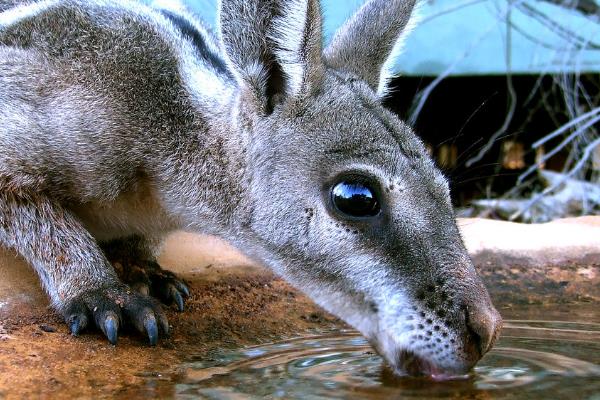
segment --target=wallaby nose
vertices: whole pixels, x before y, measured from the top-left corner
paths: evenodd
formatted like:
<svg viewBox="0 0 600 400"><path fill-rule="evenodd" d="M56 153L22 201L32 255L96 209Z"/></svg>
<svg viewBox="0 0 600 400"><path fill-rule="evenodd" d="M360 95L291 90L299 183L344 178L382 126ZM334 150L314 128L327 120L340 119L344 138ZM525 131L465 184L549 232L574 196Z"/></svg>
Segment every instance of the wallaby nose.
<svg viewBox="0 0 600 400"><path fill-rule="evenodd" d="M476 362L492 348L499 335L502 325L502 318L498 312L491 304L483 306L475 306L467 307L466 312L466 319L467 329L470 337L466 340L472 342L470 348L478 354L471 354Z"/></svg>

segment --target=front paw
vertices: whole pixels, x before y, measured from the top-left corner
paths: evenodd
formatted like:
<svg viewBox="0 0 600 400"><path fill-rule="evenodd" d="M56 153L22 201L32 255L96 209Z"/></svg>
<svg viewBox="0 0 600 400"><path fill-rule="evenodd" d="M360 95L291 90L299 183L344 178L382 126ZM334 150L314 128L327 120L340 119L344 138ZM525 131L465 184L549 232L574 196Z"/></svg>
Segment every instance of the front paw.
<svg viewBox="0 0 600 400"><path fill-rule="evenodd" d="M163 269L155 262L137 262L136 264L128 265L125 272L121 274L123 280L139 293L157 298L167 305L175 304L180 312L184 310L184 300L191 294L186 284L172 272Z"/></svg>
<svg viewBox="0 0 600 400"><path fill-rule="evenodd" d="M150 345L154 346L158 343L159 334L168 335L169 328L166 316L160 304L150 297L136 292L125 285L116 285L83 293L72 301L66 309L64 316L72 334L76 336L88 326L92 319L112 344L116 344L119 332L126 324L131 324L140 332L148 337Z"/></svg>

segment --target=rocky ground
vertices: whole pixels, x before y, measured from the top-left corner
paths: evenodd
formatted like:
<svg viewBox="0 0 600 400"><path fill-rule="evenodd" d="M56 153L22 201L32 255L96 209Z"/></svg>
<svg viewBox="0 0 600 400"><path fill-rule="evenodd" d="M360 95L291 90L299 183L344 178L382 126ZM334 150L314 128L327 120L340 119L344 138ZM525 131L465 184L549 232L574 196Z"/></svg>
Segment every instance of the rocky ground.
<svg viewBox="0 0 600 400"><path fill-rule="evenodd" d="M133 333L123 335L115 348L94 331L76 338L69 335L66 328L49 308L35 278L26 264L9 252L0 252L0 398L132 398L169 395L185 360L210 358L211 351L225 347L237 347L301 334L313 329L326 329L343 324L322 311L303 295L264 269L254 266L240 254L214 239L180 233L170 237L160 263L184 276L190 284L192 295L183 314L169 310L172 335L154 348L147 347L143 338ZM600 218L585 218L533 226L483 220L461 220L459 224L469 250L494 299L501 309L516 303L600 302Z"/></svg>

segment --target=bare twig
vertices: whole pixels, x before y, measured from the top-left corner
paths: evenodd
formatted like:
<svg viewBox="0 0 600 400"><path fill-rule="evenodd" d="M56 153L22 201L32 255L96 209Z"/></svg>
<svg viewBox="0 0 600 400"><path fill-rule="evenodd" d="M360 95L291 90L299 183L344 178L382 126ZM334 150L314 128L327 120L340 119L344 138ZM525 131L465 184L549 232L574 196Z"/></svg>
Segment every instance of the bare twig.
<svg viewBox="0 0 600 400"><path fill-rule="evenodd" d="M576 173L581 170L590 157L595 148L600 145L600 137L593 141L585 148L582 156L577 163L568 173L564 174L561 178L556 180L553 184L540 193L536 195L522 208L517 212L512 215L510 219L514 220L518 218L535 204L547 195L551 193L559 187Z"/></svg>
<svg viewBox="0 0 600 400"><path fill-rule="evenodd" d="M501 127L495 132L492 135L484 147L480 149L477 155L466 161L465 165L468 169L475 163L481 160L493 146L498 137L499 137L506 132L512 121L517 105L517 95L513 85L512 74L512 29L510 29L512 12L511 13L512 7L509 7L505 17L508 28L506 30L506 38L505 55L507 72L506 74L507 86L509 93L509 101L507 113L504 121Z"/></svg>
<svg viewBox="0 0 600 400"><path fill-rule="evenodd" d="M565 132L572 127L580 123L589 118L592 118L600 114L600 106L573 119L556 130L548 135L532 144L532 147L535 148L539 147L551 140L559 136Z"/></svg>
<svg viewBox="0 0 600 400"><path fill-rule="evenodd" d="M435 88L447 77L455 70L456 66L472 53L474 49L482 43L484 39L494 31L498 27L492 25L473 41L471 43L467 49L445 70L439 75L424 89L416 96L415 103L408 121L413 126L416 122L420 113L429 97ZM516 0L507 6L501 15L504 20L508 14L509 14L512 8L524 2L526 0ZM469 6L473 3L467 2Z"/></svg>
<svg viewBox="0 0 600 400"><path fill-rule="evenodd" d="M585 15L596 16L600 16L600 6L593 0L543 0L543 1L554 4L571 9L576 10Z"/></svg>
<svg viewBox="0 0 600 400"><path fill-rule="evenodd" d="M531 166L524 172L519 176L517 180L517 184L521 184L525 178L535 171L539 169L539 164L543 164L559 152L571 142L578 137L584 132L597 123L600 123L600 116L594 118L587 122L576 130L571 134L564 139L560 144L556 146L541 159L538 164L535 164Z"/></svg>

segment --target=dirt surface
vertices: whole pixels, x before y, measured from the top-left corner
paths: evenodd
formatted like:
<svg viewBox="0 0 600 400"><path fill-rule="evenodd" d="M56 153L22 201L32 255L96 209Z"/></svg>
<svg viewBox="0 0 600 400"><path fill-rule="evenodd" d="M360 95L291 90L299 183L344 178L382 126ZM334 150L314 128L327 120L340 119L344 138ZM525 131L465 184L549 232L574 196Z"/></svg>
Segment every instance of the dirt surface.
<svg viewBox="0 0 600 400"><path fill-rule="evenodd" d="M334 318L322 312L307 299L268 272L257 270L224 271L217 268L214 272L186 276L193 293L183 314L170 309L168 314L172 329L172 337L161 341L157 349L147 346L143 337L132 332L122 335L117 346L112 346L97 332L90 332L77 337L71 336L62 322L53 312L43 308L23 316L6 320L0 338L0 398L135 398L147 396L169 396L174 388L168 383L177 376L181 364L184 360L199 359L210 356L211 350L263 342L320 328L329 328L340 323Z"/></svg>
<svg viewBox="0 0 600 400"><path fill-rule="evenodd" d="M147 346L144 338L132 332L122 335L117 346L111 346L96 330L73 338L60 319L47 307L47 300L30 268L20 259L8 251L0 250L0 398L123 398L172 397L185 362L210 359L213 350L255 344L298 335L313 330L344 326L340 321L322 311L303 295L267 271L255 266L241 254L218 240L179 232L170 238L159 260L162 265L184 277L190 284L192 295L183 314L170 309L168 314L173 334L154 348ZM545 224L534 227L493 221L464 220L460 223L467 246L495 302L501 311L517 303L549 304L579 302L600 302L600 244L600 218L563 221L563 226ZM565 237L557 236L558 232L568 233Z"/></svg>
<svg viewBox="0 0 600 400"><path fill-rule="evenodd" d="M483 252L474 257L477 268L489 291L495 304L555 304L577 302L600 302L600 254L594 254L574 260L567 260L560 264L532 264L530 259L525 259L508 255L489 252Z"/></svg>

